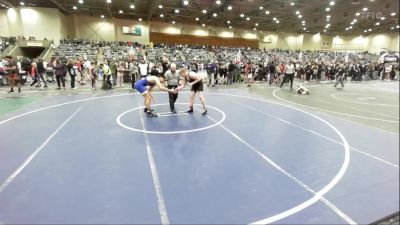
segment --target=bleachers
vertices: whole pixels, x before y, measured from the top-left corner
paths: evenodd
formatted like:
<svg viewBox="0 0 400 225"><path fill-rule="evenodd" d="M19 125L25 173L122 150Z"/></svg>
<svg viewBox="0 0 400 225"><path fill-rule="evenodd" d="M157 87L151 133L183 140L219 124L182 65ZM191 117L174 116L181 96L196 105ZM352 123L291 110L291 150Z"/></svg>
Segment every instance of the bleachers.
<svg viewBox="0 0 400 225"><path fill-rule="evenodd" d="M112 42L104 43L85 41L63 41L58 47L53 56L53 57L58 58L76 58L81 57L88 60L92 61L96 61L98 59L98 55L101 50L103 51L104 59L109 61L113 59L127 61L130 56L140 60L143 57L141 47L137 46L130 45L130 46L125 43L117 42Z"/></svg>

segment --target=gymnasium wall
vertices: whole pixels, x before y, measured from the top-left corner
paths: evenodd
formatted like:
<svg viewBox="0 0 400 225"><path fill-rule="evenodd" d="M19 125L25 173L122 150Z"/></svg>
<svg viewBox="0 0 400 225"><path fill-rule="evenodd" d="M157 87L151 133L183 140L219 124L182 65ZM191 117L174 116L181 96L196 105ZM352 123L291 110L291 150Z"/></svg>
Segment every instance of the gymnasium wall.
<svg viewBox="0 0 400 225"><path fill-rule="evenodd" d="M159 33L163 33L172 34L202 36L209 36L225 38L237 38L254 39L258 39L259 35L255 32L252 32L241 29L236 29L232 30L228 28L224 28L210 27L209 26L203 27L200 25L173 24L169 23L155 22L151 22L150 32Z"/></svg>
<svg viewBox="0 0 400 225"><path fill-rule="evenodd" d="M378 53L383 50L395 50L399 51L399 34L390 33L380 34L374 34L366 36L345 36L333 37L332 49L345 50L359 50L368 51L374 53Z"/></svg>
<svg viewBox="0 0 400 225"><path fill-rule="evenodd" d="M60 13L57 9L47 8L37 8L23 7L21 8L14 8L0 11L0 18L2 27L0 29L0 36L16 36L23 35L26 37L32 36L38 39L43 40L45 37L49 40L54 40L57 44L61 37L61 29Z"/></svg>
<svg viewBox="0 0 400 225"><path fill-rule="evenodd" d="M306 50L332 49L335 50L358 50L374 52L379 52L384 49L393 50L399 50L399 34L394 33L376 34L361 37L357 36L341 36L337 37L328 35L300 34L264 31L261 33L257 31L237 29L232 30L227 28L205 27L197 25L191 25L175 24L159 22L151 22L151 25L135 20L109 18L101 19L98 15L94 16L77 14L71 15L65 15L57 9L45 8L18 7L20 8L0 10L0 36L13 36L24 35L25 37L34 36L39 39L47 38L55 40L56 45L60 38L81 38L97 40L116 41L130 41L148 44L150 41L150 33L153 39L159 34L161 39L166 37L162 34L173 35L184 35L191 40L203 43L205 39L211 43L217 43L228 44L236 46L234 39L243 41L250 44L241 44L245 46L257 46L262 49L264 48L269 49L275 48L295 50L299 49ZM122 33L122 26L139 26L142 32L141 36L126 35ZM253 44L257 41L257 45Z"/></svg>
<svg viewBox="0 0 400 225"><path fill-rule="evenodd" d="M8 21L7 14L7 10L3 9L0 9L0 36L8 37L11 36L9 33Z"/></svg>
<svg viewBox="0 0 400 225"><path fill-rule="evenodd" d="M303 40L302 49L313 50L325 50L330 49L332 45L333 37L329 35L315 34L304 34L303 36Z"/></svg>

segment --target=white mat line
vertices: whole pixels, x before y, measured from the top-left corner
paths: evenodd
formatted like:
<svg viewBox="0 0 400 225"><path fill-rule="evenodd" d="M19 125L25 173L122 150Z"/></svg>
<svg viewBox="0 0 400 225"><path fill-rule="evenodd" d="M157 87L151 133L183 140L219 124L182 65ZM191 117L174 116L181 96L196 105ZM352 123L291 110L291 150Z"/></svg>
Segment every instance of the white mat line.
<svg viewBox="0 0 400 225"><path fill-rule="evenodd" d="M322 196L319 196L319 194L309 187L296 177L291 174L282 168L277 164L265 155L259 151L254 147L245 141L232 131L223 125L221 123L220 126L238 140L244 144L258 155L261 157L271 165L302 187L307 191L311 193L316 197L317 197L330 208L338 215L349 224L355 225L357 223L344 213L332 203L328 200ZM270 223L286 217L293 214L296 211L300 211L305 209L306 207L302 206L301 209L288 210L282 215L276 218L277 219L273 218L255 222L254 224ZM210 120L215 121L211 116L207 116Z"/></svg>
<svg viewBox="0 0 400 225"><path fill-rule="evenodd" d="M339 145L343 145L344 144L340 142L326 136L322 135L315 131L302 127L298 125L285 120L279 117L276 117L262 111L255 108L233 100L231 101L234 102L238 104L253 110L271 118L281 121L287 124L295 127L315 135L323 138ZM354 147L350 146L350 149L357 152L365 155L379 161L399 169L399 165L392 163L378 157L371 154L358 149Z"/></svg>
<svg viewBox="0 0 400 225"><path fill-rule="evenodd" d="M5 189L18 175L35 157L51 140L73 117L83 108L81 107L80 107L69 117L41 144L16 170L8 177L4 183L0 185L0 192L4 191Z"/></svg>
<svg viewBox="0 0 400 225"><path fill-rule="evenodd" d="M153 182L154 185L157 198L158 207L161 220L162 225L169 225L169 221L164 199L159 178L156 165L152 151L150 143L146 132L144 134L146 145L146 149L149 161ZM145 130L144 120L143 118L144 116L142 110L140 110L140 116L143 130ZM139 104L140 106L140 101Z"/></svg>

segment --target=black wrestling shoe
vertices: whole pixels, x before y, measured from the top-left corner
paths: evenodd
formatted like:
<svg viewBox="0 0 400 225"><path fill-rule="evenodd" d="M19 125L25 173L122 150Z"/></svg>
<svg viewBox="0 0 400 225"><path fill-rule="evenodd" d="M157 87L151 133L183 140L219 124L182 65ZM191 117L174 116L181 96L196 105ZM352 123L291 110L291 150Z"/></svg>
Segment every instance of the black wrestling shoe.
<svg viewBox="0 0 400 225"><path fill-rule="evenodd" d="M172 115L173 114L177 114L177 112L174 108L174 110L171 110Z"/></svg>
<svg viewBox="0 0 400 225"><path fill-rule="evenodd" d="M204 115L208 114L207 113L207 108L205 108L201 114Z"/></svg>
<svg viewBox="0 0 400 225"><path fill-rule="evenodd" d="M146 113L150 111L151 112L155 111L152 109L148 110L146 107L144 110L145 114Z"/></svg>
<svg viewBox="0 0 400 225"><path fill-rule="evenodd" d="M18 93L21 93L21 88L18 88Z"/></svg>
<svg viewBox="0 0 400 225"><path fill-rule="evenodd" d="M158 115L151 112L147 112L147 116L150 117L158 117Z"/></svg>
<svg viewBox="0 0 400 225"><path fill-rule="evenodd" d="M11 90L6 93L13 93L14 91L12 88Z"/></svg>
<svg viewBox="0 0 400 225"><path fill-rule="evenodd" d="M193 113L193 108L191 108L187 111L185 112L187 113Z"/></svg>

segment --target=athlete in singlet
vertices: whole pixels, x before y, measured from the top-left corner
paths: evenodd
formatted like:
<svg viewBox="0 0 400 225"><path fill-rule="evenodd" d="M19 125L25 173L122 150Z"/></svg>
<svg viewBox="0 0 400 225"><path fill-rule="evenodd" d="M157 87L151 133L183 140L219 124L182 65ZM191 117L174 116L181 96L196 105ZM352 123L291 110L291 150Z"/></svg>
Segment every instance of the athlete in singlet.
<svg viewBox="0 0 400 225"><path fill-rule="evenodd" d="M153 114L151 109L150 108L151 101L153 97L151 94L152 91L155 85L156 86L161 90L163 91L167 91L175 94L177 91L173 89L170 89L166 88L162 85L164 82L164 77L160 76L161 77L152 76L148 76L135 82L134 86L136 90L144 96L144 101L145 107L146 107L144 111L147 115L149 117L157 117L157 114Z"/></svg>
<svg viewBox="0 0 400 225"><path fill-rule="evenodd" d="M193 108L195 95L198 93L199 98L203 107L202 115L203 114L204 116L207 112L207 110L204 96L203 95L203 84L201 76L194 72L186 69L180 69L179 73L182 79L181 80L180 84L177 89L178 91L183 89L186 85L188 83L191 87L191 94L190 98L189 109L186 113L193 113Z"/></svg>

